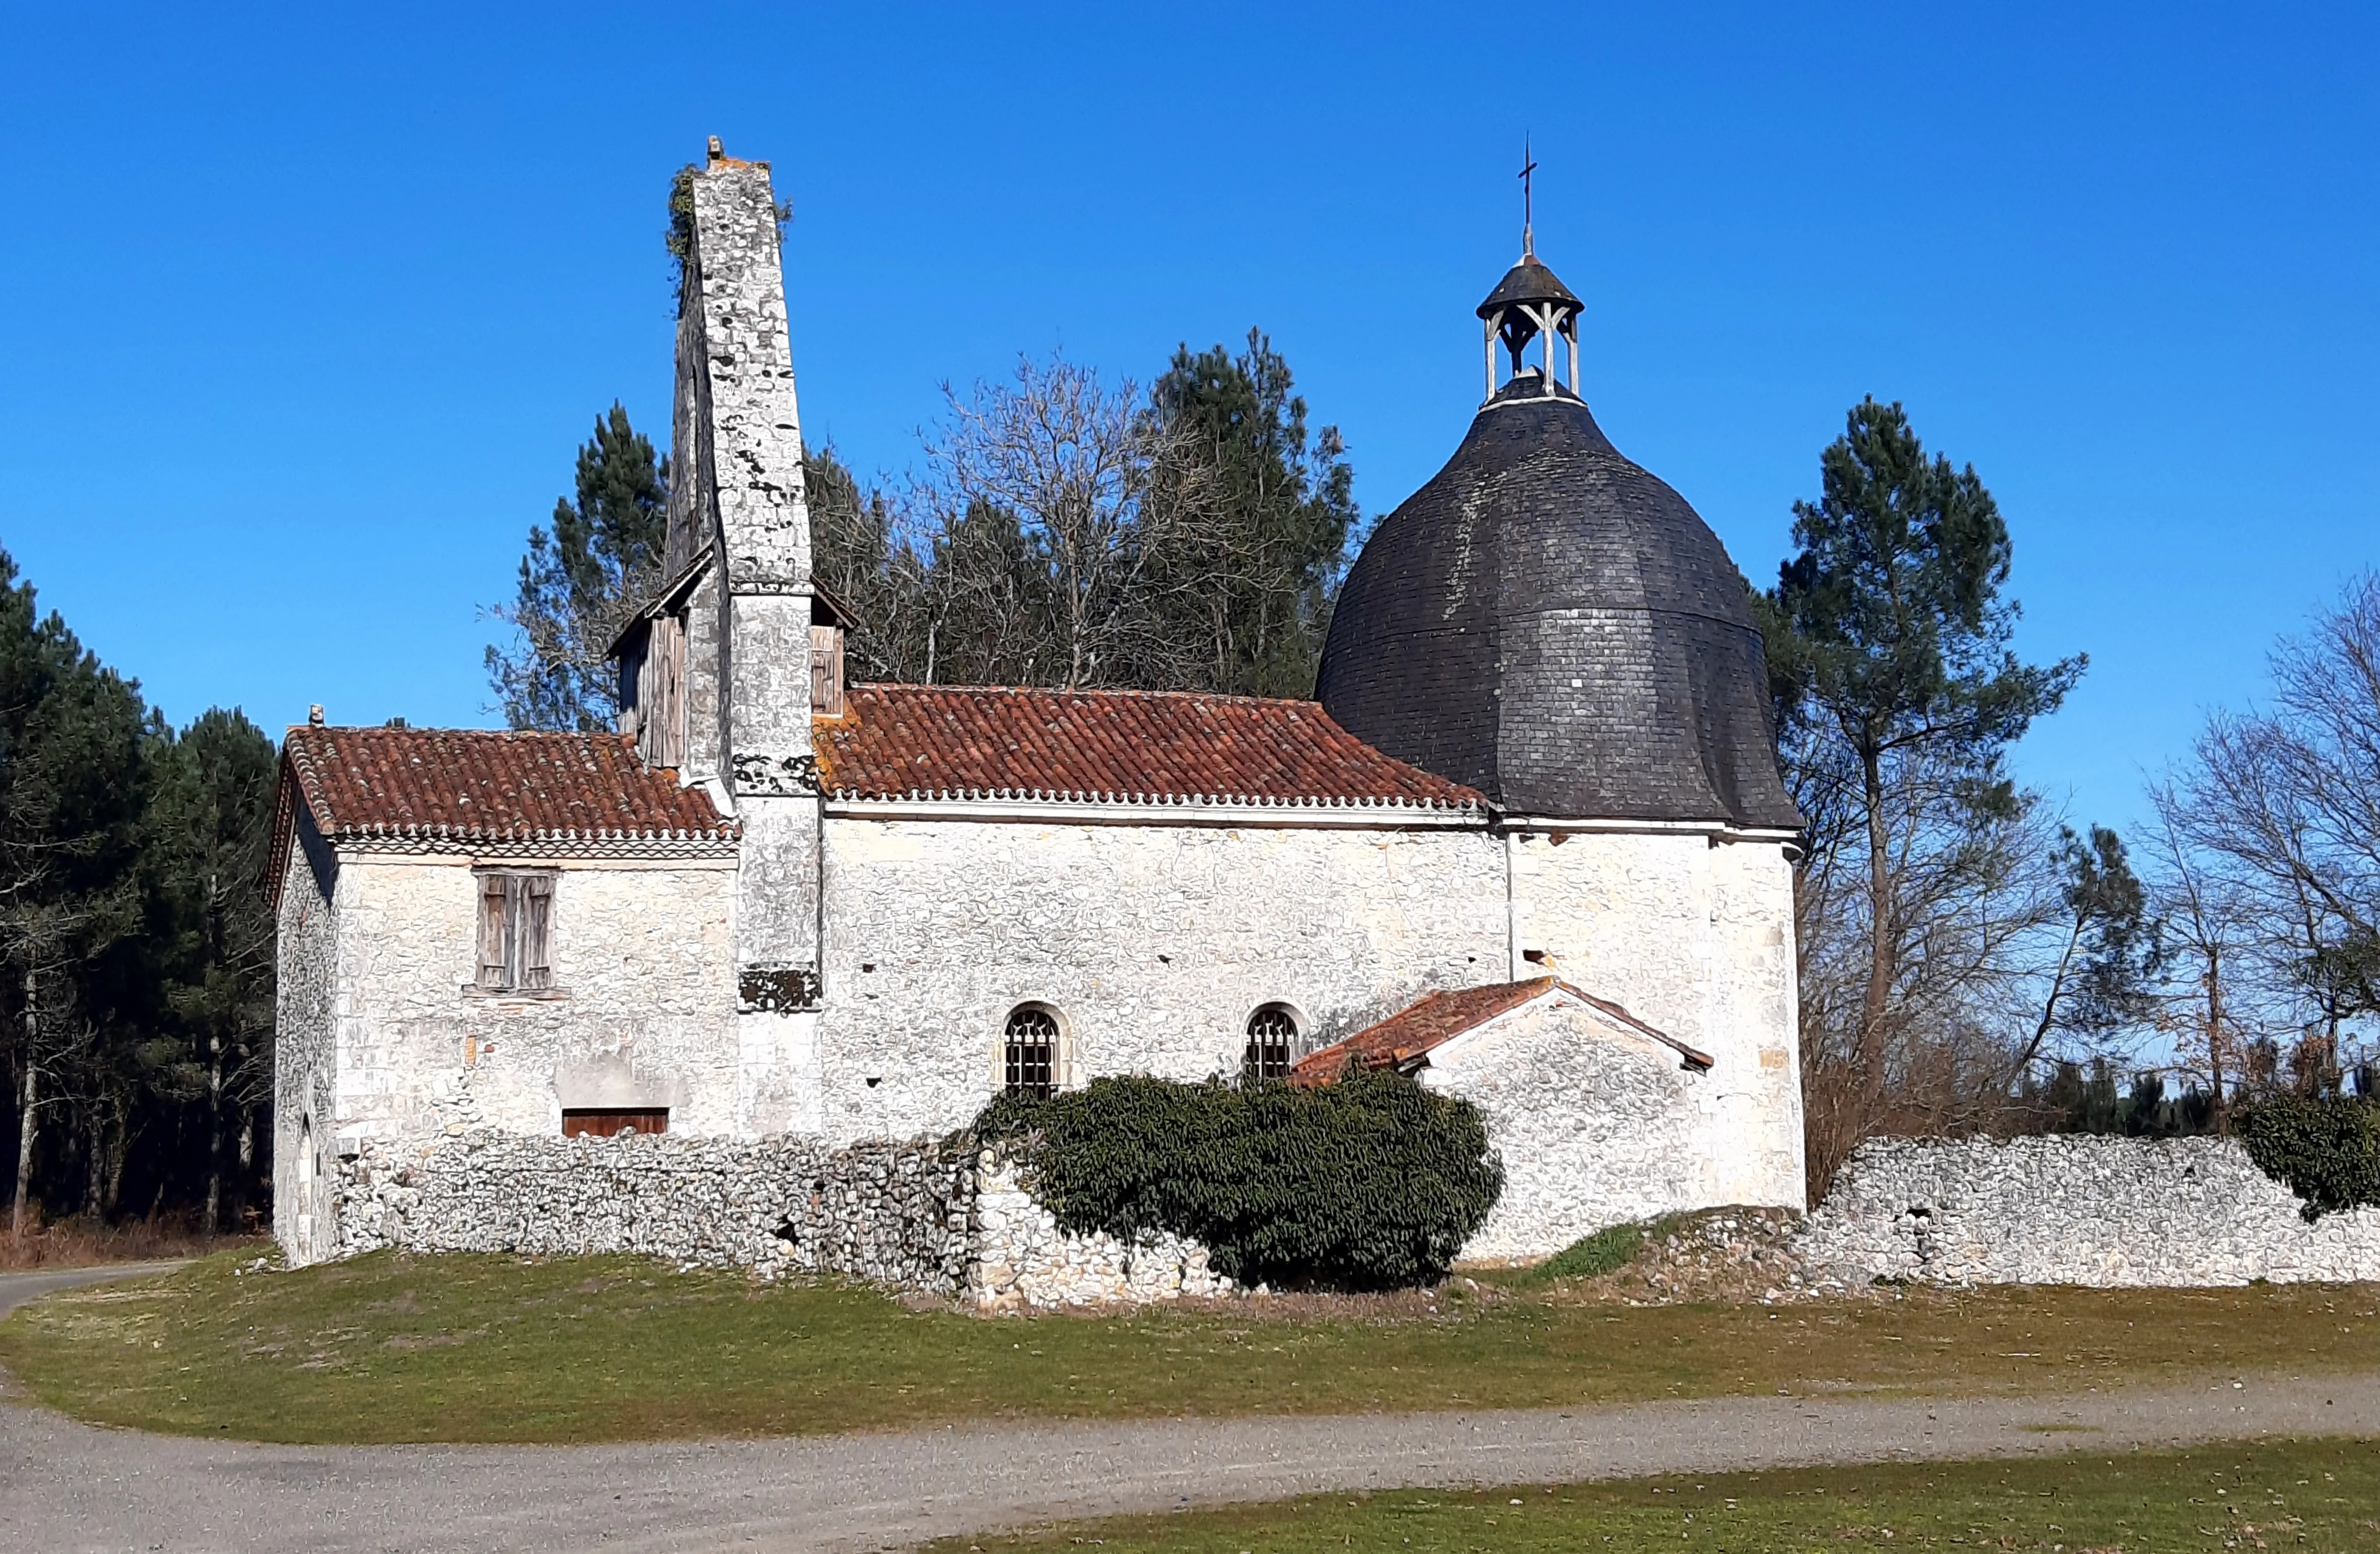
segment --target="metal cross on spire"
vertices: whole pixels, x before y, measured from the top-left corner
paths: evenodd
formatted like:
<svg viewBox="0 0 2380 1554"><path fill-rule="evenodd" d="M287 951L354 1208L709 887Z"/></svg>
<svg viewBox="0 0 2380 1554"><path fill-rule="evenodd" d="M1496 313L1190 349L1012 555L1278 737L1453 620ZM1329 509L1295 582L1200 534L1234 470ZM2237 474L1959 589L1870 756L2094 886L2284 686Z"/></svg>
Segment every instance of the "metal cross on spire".
<svg viewBox="0 0 2380 1554"><path fill-rule="evenodd" d="M1537 166L1530 152L1530 138L1524 133L1524 165L1519 174L1524 188L1524 256L1533 256L1533 175Z"/></svg>

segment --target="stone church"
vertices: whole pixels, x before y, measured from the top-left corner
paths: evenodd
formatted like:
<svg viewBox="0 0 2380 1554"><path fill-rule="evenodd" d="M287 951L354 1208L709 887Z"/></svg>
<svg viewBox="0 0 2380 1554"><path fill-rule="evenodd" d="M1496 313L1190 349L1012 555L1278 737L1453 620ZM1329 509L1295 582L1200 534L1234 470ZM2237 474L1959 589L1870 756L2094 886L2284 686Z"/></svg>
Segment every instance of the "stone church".
<svg viewBox="0 0 2380 1554"><path fill-rule="evenodd" d="M844 609L813 584L799 425L770 169L718 152L692 177L692 237L677 343L666 580L616 644L625 712L615 735L296 726L285 742L274 868L280 939L275 1232L298 1262L332 1247L337 1165L370 1141L430 1147L460 1133L802 1135L833 1144L951 1131L1001 1091L1048 1092L1111 1074L1323 1083L1353 1062L1395 1066L1481 1106L1508 1179L1470 1257L1536 1257L1608 1224L1699 1205L1803 1203L1790 857L1799 821L1775 768L1760 646L1738 570L1686 501L1609 443L1578 392L1578 300L1529 249L1480 305L1487 395L1453 457L1377 528L1343 584L1313 701L1108 690L843 683Z"/></svg>

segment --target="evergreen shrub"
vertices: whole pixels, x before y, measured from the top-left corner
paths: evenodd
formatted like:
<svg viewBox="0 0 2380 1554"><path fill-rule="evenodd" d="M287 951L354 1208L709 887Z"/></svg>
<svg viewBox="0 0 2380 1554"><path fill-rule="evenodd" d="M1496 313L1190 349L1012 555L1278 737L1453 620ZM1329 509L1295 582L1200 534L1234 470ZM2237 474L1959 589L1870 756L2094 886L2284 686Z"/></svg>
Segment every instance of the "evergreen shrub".
<svg viewBox="0 0 2380 1554"><path fill-rule="evenodd" d="M978 1117L975 1129L983 1141L1003 1143L1026 1168L1035 1194L1067 1232L1131 1238L1160 1231L1189 1237L1208 1247L1212 1268L1242 1284L1373 1292L1439 1280L1499 1197L1502 1174L1475 1107L1390 1073L1355 1072L1323 1087L1191 1085L1140 1076L1108 1077L1045 1099L1000 1098Z"/></svg>
<svg viewBox="0 0 2380 1554"><path fill-rule="evenodd" d="M2254 1163L2269 1176L2290 1186L2302 1200L2301 1214L2310 1223L2325 1213L2380 1204L2380 1107L2361 1097L2311 1098L2283 1095L2263 1100L2238 1112L2234 1128Z"/></svg>

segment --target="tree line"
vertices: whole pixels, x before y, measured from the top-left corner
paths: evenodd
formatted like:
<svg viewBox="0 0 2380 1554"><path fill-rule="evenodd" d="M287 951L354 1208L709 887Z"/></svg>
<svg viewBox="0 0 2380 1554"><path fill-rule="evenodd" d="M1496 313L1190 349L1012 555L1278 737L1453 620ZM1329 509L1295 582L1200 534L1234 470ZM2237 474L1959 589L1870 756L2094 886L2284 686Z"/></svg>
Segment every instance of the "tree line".
<svg viewBox="0 0 2380 1554"><path fill-rule="evenodd" d="M805 475L817 580L856 616L844 650L852 677L880 682L1187 689L1297 698L1310 696L1331 599L1360 529L1351 465L1336 427L1314 429L1285 359L1254 329L1241 348L1180 349L1146 392L1065 359L1021 360L1008 381L945 393L947 415L922 445L922 471L896 482L863 481L827 448L809 453ZM515 727L610 728L620 708L604 651L620 626L662 581L669 467L615 403L578 454L573 493L530 533L513 601L496 613L517 631L486 656L498 707Z"/></svg>
<svg viewBox="0 0 2380 1554"><path fill-rule="evenodd" d="M9 1091L0 1127L10 1239L27 1234L42 1218L181 1215L197 1229L238 1228L268 1200L273 1019L273 929L263 883L273 820L277 760L273 741L237 710L211 710L177 731L142 700L138 683L100 662L55 612L43 614L11 558L0 551L0 1053Z"/></svg>

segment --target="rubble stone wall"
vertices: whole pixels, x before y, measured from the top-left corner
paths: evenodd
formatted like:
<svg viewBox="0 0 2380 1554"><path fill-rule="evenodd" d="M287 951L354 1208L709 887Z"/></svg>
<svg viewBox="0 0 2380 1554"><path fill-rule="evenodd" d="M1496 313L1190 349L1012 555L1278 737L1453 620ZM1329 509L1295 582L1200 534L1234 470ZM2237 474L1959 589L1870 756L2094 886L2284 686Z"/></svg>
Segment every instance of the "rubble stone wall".
<svg viewBox="0 0 2380 1554"><path fill-rule="evenodd" d="M756 1141L679 1135L553 1138L477 1129L411 1148L378 1139L350 1140L336 1174L336 1257L397 1247L421 1252L489 1252L539 1256L627 1253L704 1266L747 1267L768 1278L791 1273L843 1273L898 1288L969 1300L985 1310L1136 1303L1231 1293L1232 1282L1210 1272L1203 1246L1167 1235L1131 1244L1062 1232L1002 1156L957 1137L830 1147L787 1136Z"/></svg>
<svg viewBox="0 0 2380 1554"><path fill-rule="evenodd" d="M953 1146L923 1142L862 1145L835 1151L784 1136L757 1142L674 1135L562 1138L474 1130L422 1148L363 1139L341 1164L337 1230L343 1256L397 1245L420 1252L500 1252L533 1256L630 1252L698 1265L751 1267L764 1273L842 1272L902 1287L956 1291L965 1281L973 1179L969 1155Z"/></svg>
<svg viewBox="0 0 2380 1554"><path fill-rule="evenodd" d="M337 894L341 883L335 857L301 804L295 816L296 843L286 861L278 904L279 957L276 988L276 1061L273 1142L274 1234L293 1259L302 1261L317 1255L317 1229L328 1223L330 1173L323 1170L336 1122L333 1078L340 990Z"/></svg>
<svg viewBox="0 0 2380 1554"><path fill-rule="evenodd" d="M1207 1249L1193 1240L1163 1234L1127 1243L1101 1233L1084 1237L1061 1231L1052 1216L1019 1181L1014 1166L988 1150L978 1158L974 1244L967 1294L983 1310L1139 1304L1192 1296L1216 1296L1232 1293L1232 1281L1209 1270Z"/></svg>
<svg viewBox="0 0 2380 1554"><path fill-rule="evenodd" d="M2057 1283L2103 1287L2197 1287L2249 1283L2380 1280L2380 1209L2331 1214L2309 1225L2292 1191L2258 1169L2235 1139L2192 1138L2157 1141L2054 1135L2009 1140L1872 1141L1858 1149L1797 1240L1801 1257L1811 1269L1864 1281L1879 1277L1942 1283Z"/></svg>

